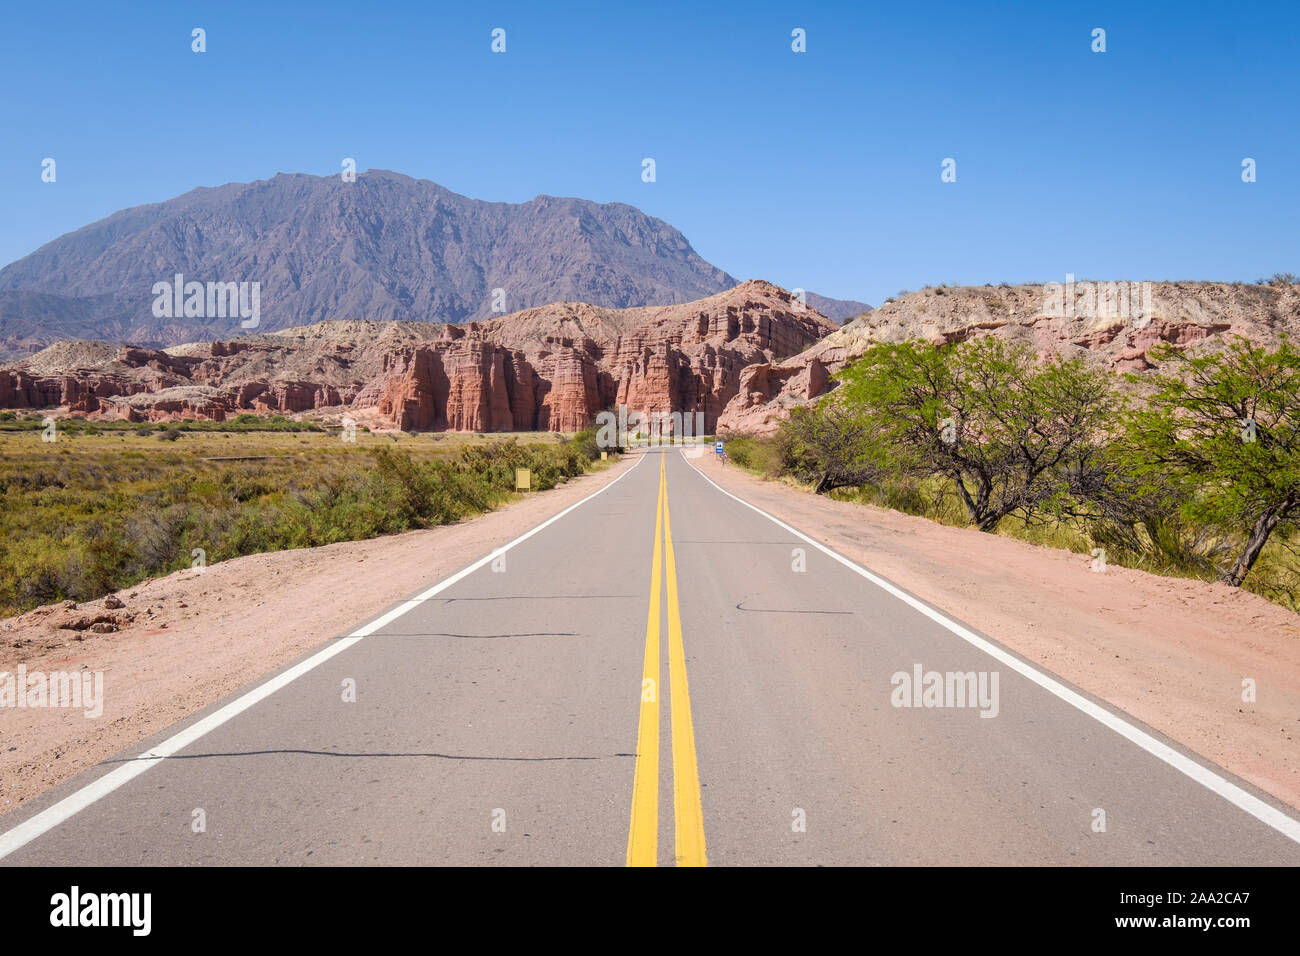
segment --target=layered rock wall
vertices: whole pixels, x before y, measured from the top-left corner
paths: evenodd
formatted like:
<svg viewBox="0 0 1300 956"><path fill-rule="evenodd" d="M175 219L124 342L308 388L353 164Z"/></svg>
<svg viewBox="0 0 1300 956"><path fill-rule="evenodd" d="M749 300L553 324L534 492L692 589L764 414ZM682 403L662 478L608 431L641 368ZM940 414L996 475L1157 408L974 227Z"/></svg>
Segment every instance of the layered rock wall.
<svg viewBox="0 0 1300 956"><path fill-rule="evenodd" d="M702 413L709 430L740 389L745 366L788 358L818 341L836 326L774 285L750 281L724 293L685 305L614 310L566 302L487 321L414 332L376 324L372 340L364 323L331 333L331 323L228 342L213 342L161 351L126 346L109 355L107 346L67 347L0 370L0 408L66 407L71 411L98 417L164 420L167 416L223 418L241 412L294 414L321 409L374 410L383 422L403 430L504 431L541 430L572 432L589 426L600 411L625 403L631 411Z"/></svg>

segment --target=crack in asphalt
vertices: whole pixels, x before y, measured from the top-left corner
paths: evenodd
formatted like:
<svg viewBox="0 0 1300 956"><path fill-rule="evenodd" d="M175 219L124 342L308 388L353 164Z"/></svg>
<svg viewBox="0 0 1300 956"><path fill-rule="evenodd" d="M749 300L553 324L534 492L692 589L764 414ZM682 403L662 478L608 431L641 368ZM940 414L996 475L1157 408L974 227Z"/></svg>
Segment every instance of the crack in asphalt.
<svg viewBox="0 0 1300 956"><path fill-rule="evenodd" d="M711 540L695 539L679 540L675 539L675 544L714 544L737 545L799 545L797 540L770 541L764 540Z"/></svg>
<svg viewBox="0 0 1300 956"><path fill-rule="evenodd" d="M104 765L115 763L128 763L141 760L177 760L295 754L299 755L356 758L430 758L455 760L530 762L573 761L587 761L605 759L605 756L563 756L517 757L486 755L460 755L430 752L418 752L396 753L390 752L358 753L299 749L280 749L236 752L188 754L175 754L162 758L151 756L147 753L134 757L104 761ZM608 756L619 757L631 757L636 755L617 753Z"/></svg>
<svg viewBox="0 0 1300 956"><path fill-rule="evenodd" d="M434 598L448 604L460 601L501 601L524 600L530 601L551 600L596 600L631 599L639 596L625 593L620 595L516 595L473 597Z"/></svg>
<svg viewBox="0 0 1300 956"><path fill-rule="evenodd" d="M444 632L407 632L403 633L381 632L374 636L383 637L441 637L476 639L486 639L524 637L553 636L578 636L577 632L536 632L493 634L460 634Z"/></svg>
<svg viewBox="0 0 1300 956"><path fill-rule="evenodd" d="M765 613L815 614L852 615L853 611L836 610L802 609L763 609L747 608L743 606L744 602L741 602L734 606L739 610L748 612Z"/></svg>

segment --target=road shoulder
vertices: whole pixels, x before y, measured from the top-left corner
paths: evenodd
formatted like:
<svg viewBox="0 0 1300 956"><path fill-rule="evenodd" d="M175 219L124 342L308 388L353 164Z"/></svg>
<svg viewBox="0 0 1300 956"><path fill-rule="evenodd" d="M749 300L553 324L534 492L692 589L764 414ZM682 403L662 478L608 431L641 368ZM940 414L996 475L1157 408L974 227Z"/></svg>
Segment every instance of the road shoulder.
<svg viewBox="0 0 1300 956"><path fill-rule="evenodd" d="M1300 617L1257 596L1225 585L1159 576L1113 565L1094 573L1091 558L869 506L840 502L761 479L707 456L692 463L720 486L993 638L1014 652L1127 713L1292 806L1300 808L1300 761L1294 760L1300 725ZM1243 700L1243 681L1254 681L1254 701Z"/></svg>
<svg viewBox="0 0 1300 956"><path fill-rule="evenodd" d="M125 606L116 612L104 606L109 596L67 611L51 606L0 622L0 672L14 672L21 663L28 673L103 673L103 714L87 718L84 708L2 708L0 717L0 814L9 812L78 773L156 733L432 585L612 482L638 461L634 454L602 471L577 477L550 491L529 495L493 511L452 525L324 547L251 555L149 581L113 594ZM72 617L126 616L132 622L113 634L61 629L55 625Z"/></svg>

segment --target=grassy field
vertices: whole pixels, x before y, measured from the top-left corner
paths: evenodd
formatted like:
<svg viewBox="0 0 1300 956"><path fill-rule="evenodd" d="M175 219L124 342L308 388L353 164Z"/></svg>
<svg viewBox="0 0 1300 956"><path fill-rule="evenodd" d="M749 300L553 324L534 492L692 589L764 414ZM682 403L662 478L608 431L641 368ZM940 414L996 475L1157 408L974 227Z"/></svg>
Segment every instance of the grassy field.
<svg viewBox="0 0 1300 956"><path fill-rule="evenodd" d="M95 425L74 421L55 423L55 441L43 441L40 420L0 422L0 615L11 615L58 599L87 600L143 580L202 562L209 564L244 554L334 543L447 523L486 511L514 497L515 468L531 468L533 490L544 490L601 463L592 436L529 435L525 438L452 434L371 434L360 429L349 443L336 431L257 431L257 422L181 426ZM298 423L263 419L264 427L289 429Z"/></svg>

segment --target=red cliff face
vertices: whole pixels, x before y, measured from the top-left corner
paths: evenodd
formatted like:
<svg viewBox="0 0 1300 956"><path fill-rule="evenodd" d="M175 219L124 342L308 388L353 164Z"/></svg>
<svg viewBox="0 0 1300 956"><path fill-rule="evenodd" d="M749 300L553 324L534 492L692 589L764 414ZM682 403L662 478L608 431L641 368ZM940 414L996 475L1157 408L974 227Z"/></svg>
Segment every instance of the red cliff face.
<svg viewBox="0 0 1300 956"><path fill-rule="evenodd" d="M442 352L421 349L409 354L394 356L394 365L400 371L383 386L377 405L381 414L391 419L400 430L446 429L446 405L449 393L449 383L443 364Z"/></svg>
<svg viewBox="0 0 1300 956"><path fill-rule="evenodd" d="M150 391L146 384L117 376L92 373L76 374L35 375L20 369L0 369L0 408L13 409L34 409L66 406L70 412L94 413L100 409L100 398L129 395Z"/></svg>
<svg viewBox="0 0 1300 956"><path fill-rule="evenodd" d="M524 430L577 431L591 424L598 412L625 403L631 412L702 412L709 431L741 388L741 370L752 364L776 362L800 352L833 330L836 326L774 285L753 281L709 298L682 305L616 310L564 302L462 327L391 323L330 323L234 341L179 347L168 352L125 346L112 355L85 343L62 343L0 372L0 408L59 407L99 417L165 420L166 416L223 418L242 411L292 414L321 408L370 409L401 430L511 431Z"/></svg>
<svg viewBox="0 0 1300 956"><path fill-rule="evenodd" d="M388 375L379 385L375 406L401 430L502 431L536 429L539 378L525 356L478 339L445 340L393 356ZM367 404L366 395L358 396L357 405Z"/></svg>
<svg viewBox="0 0 1300 956"><path fill-rule="evenodd" d="M876 345L918 340L951 344L991 335L1030 349L1041 359L1080 359L1113 372L1147 374L1159 371L1152 347L1164 343L1195 353L1237 336L1272 349L1285 336L1300 335L1300 285L1272 286L1212 282L1088 283L1073 290L1043 285L951 287L931 287L899 297L850 322L795 357L746 369L743 383L718 420L717 433L770 433L792 409L807 404L836 387L832 376Z"/></svg>
<svg viewBox="0 0 1300 956"><path fill-rule="evenodd" d="M556 352L545 361L545 377L540 380L545 382L547 389L541 399L534 427L540 430L571 432L581 430L591 423L601 406L596 365L588 353L570 348L565 348Z"/></svg>
<svg viewBox="0 0 1300 956"><path fill-rule="evenodd" d="M540 353L532 362L524 351L514 351L477 338L450 343L440 342L394 358L393 373L381 386L375 403L380 413L402 430L505 431L541 430L575 431L584 429L601 406L596 365L588 354L572 349Z"/></svg>
<svg viewBox="0 0 1300 956"><path fill-rule="evenodd" d="M446 356L449 390L445 407L447 429L455 431L495 431L513 429L513 418L505 369L505 355L495 345L478 341L471 341Z"/></svg>
<svg viewBox="0 0 1300 956"><path fill-rule="evenodd" d="M835 327L812 310L802 309L782 289L753 281L710 299L679 306L608 311L578 304L562 304L530 310L490 322L471 324L392 359L382 385L357 397L357 405L372 403L401 429L576 431L588 426L600 411L624 403L631 411L703 413L709 430L740 387L742 369L753 363L780 360L805 349Z"/></svg>

